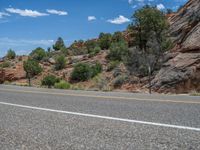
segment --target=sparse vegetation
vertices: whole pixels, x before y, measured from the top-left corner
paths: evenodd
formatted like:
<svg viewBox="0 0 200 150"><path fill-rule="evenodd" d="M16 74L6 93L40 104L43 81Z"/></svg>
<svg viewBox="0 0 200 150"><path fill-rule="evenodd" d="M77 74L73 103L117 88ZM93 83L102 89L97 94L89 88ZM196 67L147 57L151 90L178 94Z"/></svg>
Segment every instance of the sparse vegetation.
<svg viewBox="0 0 200 150"><path fill-rule="evenodd" d="M122 33L123 32L115 32L112 37L112 41L111 39L112 43L116 43L120 42L125 41L125 39Z"/></svg>
<svg viewBox="0 0 200 150"><path fill-rule="evenodd" d="M56 61L55 65L55 69L58 70L63 70L61 69L65 68L66 64L66 59L64 55L59 55L61 56L57 56L57 57L55 61Z"/></svg>
<svg viewBox="0 0 200 150"><path fill-rule="evenodd" d="M44 49L40 47L37 48L30 53L30 55L32 58L33 59L39 61L43 60L47 55Z"/></svg>
<svg viewBox="0 0 200 150"><path fill-rule="evenodd" d="M56 51L60 50L66 47L65 46L63 39L60 37L59 37L56 42L54 46L53 44L53 49Z"/></svg>
<svg viewBox="0 0 200 150"><path fill-rule="evenodd" d="M91 77L95 77L97 75L102 72L102 65L100 63L96 62L94 66L93 64L91 67L92 73Z"/></svg>
<svg viewBox="0 0 200 150"><path fill-rule="evenodd" d="M94 47L94 49L91 49L87 52L89 53L89 57L92 57L99 53L101 49L99 46L95 46L97 47Z"/></svg>
<svg viewBox="0 0 200 150"><path fill-rule="evenodd" d="M153 73L156 69L161 61L161 57L163 56L164 52L171 48L170 45L170 40L168 37L168 32L167 34L168 28L169 26L164 13L154 7L146 6L136 11L133 16L133 24L135 27L136 31L135 40L135 44L143 57L144 58L144 62L143 66L139 65L138 67L142 69L139 70L143 70L142 73L145 70L148 70L149 78L149 91L151 94L151 77Z"/></svg>
<svg viewBox="0 0 200 150"><path fill-rule="evenodd" d="M200 93L196 91L192 91L190 94L190 96L200 96Z"/></svg>
<svg viewBox="0 0 200 150"><path fill-rule="evenodd" d="M11 63L8 61L3 62L1 65L0 63L0 68L7 68L11 66Z"/></svg>
<svg viewBox="0 0 200 150"><path fill-rule="evenodd" d="M8 59L15 59L16 55L15 51L14 51L11 49L9 49L6 56Z"/></svg>
<svg viewBox="0 0 200 150"><path fill-rule="evenodd" d="M170 67L173 66L169 60L173 57L169 52L164 58L164 53L172 47L172 43L169 38L169 25L166 19L177 15L178 14L168 15L174 12L172 10L168 9L161 11L155 7L149 6L144 6L144 7L135 11L132 17L132 21L125 31L118 31L112 34L108 33L100 33L98 38L85 40L79 40L75 41L68 47L66 47L63 39L60 36L55 43L45 51L43 48L39 47L33 50L28 57L26 56L21 56L16 59L16 55L14 51L9 49L6 56L0 59L0 72L3 75L7 73L5 71L9 70L10 75L20 70L19 75L21 75L22 61L26 60L23 65L28 79L29 85L31 85L31 78L34 78L34 85L41 83L42 86L53 87L60 89L81 89L86 89L93 88L96 90L100 89L101 90L114 88L133 89L128 86L132 84L145 87L149 87L149 91L151 94L151 81L154 76L154 88L157 85L155 79L157 79L159 74L157 74L161 67L166 67L163 64L163 60L170 63ZM192 27L196 26L200 19L200 18L196 9L188 13L184 6L177 18L185 13L190 14L188 20L187 18L188 23L183 30L185 31L184 35L188 34ZM180 48L176 41L180 41L181 45L181 39L176 38L176 34L179 35L183 32L181 27L180 32L171 31L173 35L172 40L176 40L174 43L178 45L173 48ZM55 75L47 75L41 81L41 76L39 75L43 70L44 67L44 71L41 75L50 73ZM198 92L190 94L195 96L199 96ZM103 70L101 63L106 68L106 70ZM145 85L147 81L149 81L149 85ZM94 63L100 59L99 63ZM128 79L128 84L124 85ZM1 69L10 67L9 69ZM57 79L58 75L61 79ZM130 80L134 77L134 81ZM66 82L70 79L70 83ZM81 83L86 80L88 82ZM22 82L21 77L19 82ZM11 82L13 84L18 82ZM11 80L6 78L5 80Z"/></svg>
<svg viewBox="0 0 200 150"><path fill-rule="evenodd" d="M60 79L53 75L48 75L46 76L45 76L41 82L42 85L47 86L49 87L47 88L50 88L56 84L56 83L60 81Z"/></svg>
<svg viewBox="0 0 200 150"><path fill-rule="evenodd" d="M71 85L67 82L63 80L59 81L61 82L55 83L54 87L58 89L70 89Z"/></svg>
<svg viewBox="0 0 200 150"><path fill-rule="evenodd" d="M107 71L111 71L116 68L119 64L121 62L117 61L110 61L107 68Z"/></svg>
<svg viewBox="0 0 200 150"><path fill-rule="evenodd" d="M85 81L95 76L102 71L102 67L101 64L97 63L96 64L92 66L88 64L84 63L80 63L75 66L73 71L71 75L71 79L74 81Z"/></svg>
<svg viewBox="0 0 200 150"><path fill-rule="evenodd" d="M88 51L89 54L91 50L92 52L94 48L95 50L95 47L98 47L98 44L96 40L87 40L85 43L85 45Z"/></svg>
<svg viewBox="0 0 200 150"><path fill-rule="evenodd" d="M75 66L73 71L71 75L71 79L75 81L85 81L89 79L89 77L90 79L92 75L92 71L89 64L81 63L80 63Z"/></svg>
<svg viewBox="0 0 200 150"><path fill-rule="evenodd" d="M99 45L102 50L106 50L110 48L112 37L112 35L108 33L100 33L98 41L99 43Z"/></svg>
<svg viewBox="0 0 200 150"><path fill-rule="evenodd" d="M119 41L121 42L113 43L112 43L109 53L107 57L109 60L114 61L122 61L124 57L128 54L128 46L126 42L124 41Z"/></svg>
<svg viewBox="0 0 200 150"><path fill-rule="evenodd" d="M31 78L37 75L42 72L43 69L41 67L37 61L30 59L26 60L28 61L24 61L23 66L26 73L26 75L28 79L29 86L31 86Z"/></svg>

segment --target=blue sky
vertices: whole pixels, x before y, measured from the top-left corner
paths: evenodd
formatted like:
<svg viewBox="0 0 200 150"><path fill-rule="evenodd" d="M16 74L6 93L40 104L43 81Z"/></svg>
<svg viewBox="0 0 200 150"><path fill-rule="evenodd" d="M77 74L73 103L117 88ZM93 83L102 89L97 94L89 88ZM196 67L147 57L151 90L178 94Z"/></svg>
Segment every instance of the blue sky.
<svg viewBox="0 0 200 150"><path fill-rule="evenodd" d="M163 10L170 8L175 10L181 5L187 2L187 0L0 0L0 57L4 56L9 48L13 49L19 54L28 54L32 50L37 47L41 47L46 48L52 45L59 36L63 37L67 46L75 40L83 39L84 40L97 37L100 32L108 32L112 33L116 31L123 31L127 26L131 20L130 18L134 11L146 4L150 4L155 6L159 9Z"/></svg>

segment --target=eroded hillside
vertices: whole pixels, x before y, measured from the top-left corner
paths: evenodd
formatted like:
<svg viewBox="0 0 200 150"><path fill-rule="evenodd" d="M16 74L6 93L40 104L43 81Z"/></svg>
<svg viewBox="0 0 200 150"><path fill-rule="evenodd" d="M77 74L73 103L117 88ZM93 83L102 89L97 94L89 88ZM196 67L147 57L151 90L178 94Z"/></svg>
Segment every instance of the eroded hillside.
<svg viewBox="0 0 200 150"><path fill-rule="evenodd" d="M51 52L49 56L44 61L40 61L40 65L43 69L43 72L36 76L32 80L32 85L37 86L41 86L41 80L48 75L53 75L62 79L72 84L71 89L100 90L108 91L113 90L122 90L134 92L148 92L148 77L145 68L141 68L143 75L137 72L137 66L134 70L134 66L127 67L123 61L108 61L109 51L106 44L102 49L95 51L91 51L87 50L87 44L93 47L93 42L97 42L98 38L93 40L90 40L84 43L83 41L76 42L69 47L66 56L67 64L62 70L55 70L55 57L61 54L62 50ZM191 0L177 12L172 15L168 18L170 25L170 35L173 42L174 46L171 50L165 53L164 58L164 64L153 74L152 85L154 91L161 93L187 93L193 91L200 91L200 18L200 0ZM27 60L28 56L19 56L12 60L6 60L8 59L1 60L0 65L4 67L0 71L0 82L22 85L27 85L26 74L23 67L23 61ZM78 63L84 63L94 65L97 61L102 67L102 72L93 78L86 81L76 82L72 82L70 78L75 65ZM129 51L135 50L134 43L134 38L135 34L134 30L128 30L123 33L122 34L129 47ZM110 40L110 35L105 33L103 42ZM121 40L120 33L116 33L114 41ZM133 55L132 60L138 59L133 53ZM131 67L134 73L129 72Z"/></svg>

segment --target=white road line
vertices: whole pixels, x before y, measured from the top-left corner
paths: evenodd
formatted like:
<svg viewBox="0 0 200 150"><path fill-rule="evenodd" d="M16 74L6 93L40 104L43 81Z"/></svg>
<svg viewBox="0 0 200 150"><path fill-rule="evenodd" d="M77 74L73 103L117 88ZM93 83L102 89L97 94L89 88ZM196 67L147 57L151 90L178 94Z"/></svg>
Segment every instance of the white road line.
<svg viewBox="0 0 200 150"><path fill-rule="evenodd" d="M50 109L46 108L36 107L24 105L15 104L3 102L0 102L1 105L15 106L16 107L24 108L36 110L46 111L60 113L72 115L88 117L104 119L109 120L119 121L124 122L140 124L155 126L165 127L170 128L182 129L186 130L199 131L200 133L200 128L196 128L184 126L173 125L169 124L164 124L160 123L150 122L135 120L127 119L112 117L104 116L89 114L74 112L65 111L59 110Z"/></svg>

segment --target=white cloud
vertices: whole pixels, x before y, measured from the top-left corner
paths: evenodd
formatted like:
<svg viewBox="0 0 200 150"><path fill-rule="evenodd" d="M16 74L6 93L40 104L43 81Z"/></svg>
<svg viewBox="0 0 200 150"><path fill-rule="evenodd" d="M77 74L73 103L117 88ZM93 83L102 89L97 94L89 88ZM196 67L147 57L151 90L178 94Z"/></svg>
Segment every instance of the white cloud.
<svg viewBox="0 0 200 150"><path fill-rule="evenodd" d="M59 15L62 16L60 15L64 16L62 15L68 15L68 12L64 11L61 11L53 9L47 9L46 11L51 14Z"/></svg>
<svg viewBox="0 0 200 150"><path fill-rule="evenodd" d="M130 22L130 19L127 18L121 15L119 17L112 19L107 20L107 22L114 24L121 24L125 23Z"/></svg>
<svg viewBox="0 0 200 150"><path fill-rule="evenodd" d="M10 16L10 14L4 12L0 12L0 18L3 18L5 16Z"/></svg>
<svg viewBox="0 0 200 150"><path fill-rule="evenodd" d="M97 19L96 18L95 16L88 16L88 21L92 21Z"/></svg>
<svg viewBox="0 0 200 150"><path fill-rule="evenodd" d="M163 4L158 4L157 7L158 10L162 10L166 8L165 7Z"/></svg>
<svg viewBox="0 0 200 150"><path fill-rule="evenodd" d="M11 8L6 8L6 11L10 12L8 13L13 13L18 14L22 16L33 17L48 16L48 14L39 12L34 10L24 9L26 10Z"/></svg>

